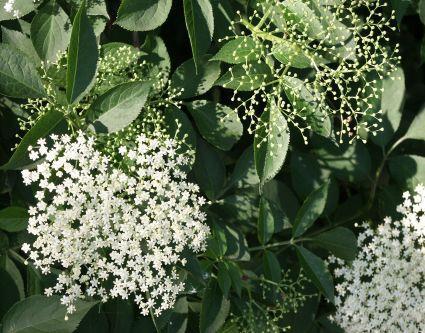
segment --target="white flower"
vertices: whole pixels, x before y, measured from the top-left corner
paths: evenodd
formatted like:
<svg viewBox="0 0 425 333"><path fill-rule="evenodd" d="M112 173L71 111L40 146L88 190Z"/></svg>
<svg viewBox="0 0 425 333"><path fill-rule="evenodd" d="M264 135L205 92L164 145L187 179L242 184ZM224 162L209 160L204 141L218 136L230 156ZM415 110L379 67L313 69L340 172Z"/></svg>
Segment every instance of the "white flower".
<svg viewBox="0 0 425 333"><path fill-rule="evenodd" d="M36 237L29 255L30 260L45 274L49 273L52 267L62 266L64 270L59 276L54 288L45 291L46 295L57 293L63 294L62 303L66 305L69 313L73 312L75 300L86 295L95 297L104 302L111 298L134 299L143 314L153 310L156 315L173 306L177 296L183 289L184 285L179 276L177 267L186 264L182 252L187 249L197 252L204 250L210 229L203 223L206 217L200 208L205 201L199 195L199 187L186 181L186 176L180 168L188 163L188 157L175 154L178 144L173 140L158 140L139 135L133 147L118 150L123 155L120 159L121 169L114 166L110 158L97 151L94 139L79 132L76 139L71 140L68 136L52 137L54 148L46 149L43 142L38 142L41 146L32 150L45 161L32 171L24 171L22 175L26 184L38 183L37 204L29 209L30 217L28 231ZM29 250L27 243L22 250Z"/></svg>
<svg viewBox="0 0 425 333"><path fill-rule="evenodd" d="M337 309L334 319L347 333L373 332L406 333L412 333L425 332L425 290L424 286L425 276L425 187L420 185L415 188L416 193L412 196L408 193L403 194L404 202L397 209L403 216L398 222L388 218L374 231L364 224L365 231L359 235L358 242L360 251L356 259L350 265L346 264L341 260L333 257L330 261L339 264L334 272L337 279L341 281L336 287L337 294L336 301Z"/></svg>
<svg viewBox="0 0 425 333"><path fill-rule="evenodd" d="M5 3L4 8L4 10L9 13L13 12L14 4L15 0L9 0Z"/></svg>

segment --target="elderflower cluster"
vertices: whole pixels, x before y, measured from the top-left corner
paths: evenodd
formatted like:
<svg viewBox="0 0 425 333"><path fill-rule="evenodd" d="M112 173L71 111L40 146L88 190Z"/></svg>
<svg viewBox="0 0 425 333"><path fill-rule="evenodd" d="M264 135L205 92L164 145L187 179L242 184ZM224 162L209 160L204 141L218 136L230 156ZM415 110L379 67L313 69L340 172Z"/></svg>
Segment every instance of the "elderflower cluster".
<svg viewBox="0 0 425 333"><path fill-rule="evenodd" d="M204 251L209 231L208 226L204 222L207 216L200 210L206 201L199 195L198 186L187 181L182 169L188 162L187 156L175 153L178 148L176 140L150 137L141 133L131 145L120 147L119 152L122 157L119 163L114 163L96 147L95 139L80 132L74 140L69 135L51 136L52 148L48 148L44 139L38 140L38 146L30 149L30 158L34 160L43 159L33 171L24 170L22 174L25 185L37 184L39 189L36 193L37 204L29 208L28 232L36 237L32 245L24 244L22 250L29 253L29 260L44 274L50 273L55 266L63 268L54 287L45 289L46 295L62 294L62 303L67 306L68 313L75 311L75 301L86 297L100 299L103 303L112 298L133 299L144 316L151 311L156 315L172 307L179 292L185 288L177 267L185 266L184 250Z"/></svg>
<svg viewBox="0 0 425 333"><path fill-rule="evenodd" d="M388 2L383 0L344 0L340 1L326 0L315 1L305 0L265 0L257 3L258 7L249 18L241 18L230 27L236 31L236 36L225 38L233 50L231 63L238 64L232 68L218 81L222 86L236 90L232 99L238 102L236 110L241 110L245 118L249 118L251 122L250 131L256 131L258 105L268 102L271 98L279 100L278 107L287 120L300 130L305 142L307 142L306 130L312 130L320 134L329 136L333 123L337 123L336 135L340 144L347 135L351 143L355 139L364 139L367 133L374 135L382 129L380 125L382 111L375 105L381 94L380 81L394 72L399 61L399 47L397 43L392 51L388 45L390 32L396 29L391 22L395 17L393 13L390 18L384 15ZM252 91L252 94L244 98L238 95L236 91Z"/></svg>
<svg viewBox="0 0 425 333"><path fill-rule="evenodd" d="M336 278L341 281L336 287L337 294L336 299L337 310L334 319L347 333L382 332L395 332L412 333L425 332L425 290L424 286L425 274L425 187L420 185L415 188L415 194L404 193L404 202L398 208L398 212L402 214L402 219L395 221L387 217L375 232L365 225L365 231L359 236L358 241L360 252L355 260L350 264L345 264L341 259L331 258L331 262L336 263L338 268L334 270Z"/></svg>

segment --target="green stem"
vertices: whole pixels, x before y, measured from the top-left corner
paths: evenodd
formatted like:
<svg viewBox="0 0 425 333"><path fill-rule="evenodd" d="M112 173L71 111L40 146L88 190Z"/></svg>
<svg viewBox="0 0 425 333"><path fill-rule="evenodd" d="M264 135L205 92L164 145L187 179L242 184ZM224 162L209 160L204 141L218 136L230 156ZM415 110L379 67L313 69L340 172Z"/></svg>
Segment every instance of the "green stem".
<svg viewBox="0 0 425 333"><path fill-rule="evenodd" d="M374 181L373 181L371 190L366 208L370 210L373 204L376 195L376 191L378 186L379 181L381 177L382 172L386 164L388 158L397 146L402 143L405 139L405 137L402 137L396 141L390 148L388 151L384 152L383 158L381 162L376 171Z"/></svg>
<svg viewBox="0 0 425 333"><path fill-rule="evenodd" d="M241 22L246 28L252 32L252 34L262 39L267 40L274 43L281 43L282 39L270 33L265 32L260 29L256 26L252 25L247 19L243 18L242 17Z"/></svg>
<svg viewBox="0 0 425 333"><path fill-rule="evenodd" d="M283 246L288 245L293 245L297 243L310 240L310 238L299 238L297 239L293 239L286 241L278 242L265 245L258 246L249 248L248 251L258 251L265 250L271 248Z"/></svg>

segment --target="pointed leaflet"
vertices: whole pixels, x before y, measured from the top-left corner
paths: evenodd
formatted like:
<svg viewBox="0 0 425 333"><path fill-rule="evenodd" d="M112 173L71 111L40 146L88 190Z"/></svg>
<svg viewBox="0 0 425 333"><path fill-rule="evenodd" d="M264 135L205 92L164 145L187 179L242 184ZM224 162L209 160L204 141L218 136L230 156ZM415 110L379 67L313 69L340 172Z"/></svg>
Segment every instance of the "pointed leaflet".
<svg viewBox="0 0 425 333"><path fill-rule="evenodd" d="M120 26L128 30L135 31L147 31L155 29L164 23L170 11L172 3L172 0L145 0L141 1L127 0L123 0L119 8L116 23Z"/></svg>
<svg viewBox="0 0 425 333"><path fill-rule="evenodd" d="M170 87L179 91L183 89L183 90L179 98L184 99L204 94L211 89L220 75L220 63L216 61L209 61L210 57L209 55L205 55L200 58L196 69L195 66L194 59L189 59L179 66L173 74L171 78Z"/></svg>
<svg viewBox="0 0 425 333"><path fill-rule="evenodd" d="M231 286L231 279L228 267L227 262L219 262L218 265L218 271L217 278L219 286L222 291L224 296L227 297Z"/></svg>
<svg viewBox="0 0 425 333"><path fill-rule="evenodd" d="M18 232L26 229L29 216L28 217L27 209L20 207L8 207L0 210L0 229L9 232Z"/></svg>
<svg viewBox="0 0 425 333"><path fill-rule="evenodd" d="M201 56L207 52L210 46L212 40L214 29L214 18L211 3L207 0L183 0L184 12L186 26L189 36L194 61L197 73L201 60Z"/></svg>
<svg viewBox="0 0 425 333"><path fill-rule="evenodd" d="M324 261L320 258L308 250L304 248L299 246L295 246L298 258L304 271L306 275L321 292L334 304L334 288L332 276L329 272Z"/></svg>
<svg viewBox="0 0 425 333"><path fill-rule="evenodd" d="M35 63L40 63L40 59L36 51L30 38L25 34L19 31L14 30L10 30L2 26L1 28L2 42L6 44L10 45L16 48L25 54Z"/></svg>
<svg viewBox="0 0 425 333"><path fill-rule="evenodd" d="M9 20L13 20L17 18L17 17L21 17L24 16L34 10L36 6L36 2L35 1L23 0L14 0L13 3L13 10L9 12L4 9L6 4L7 3L12 1L8 0L0 0L0 21ZM18 15L15 14L15 10L17 11Z"/></svg>
<svg viewBox="0 0 425 333"><path fill-rule="evenodd" d="M211 60L221 61L232 64L236 64L250 62L255 60L258 58L258 54L256 50L257 47L256 42L252 37L248 36L239 36L224 44L223 46L212 58Z"/></svg>
<svg viewBox="0 0 425 333"><path fill-rule="evenodd" d="M425 132L424 128L425 120L425 109L421 109L414 119L405 135L405 139L410 139L425 140Z"/></svg>
<svg viewBox="0 0 425 333"><path fill-rule="evenodd" d="M326 204L329 186L329 181L321 186L316 190L311 193L306 199L297 214L293 227L292 231L293 237L298 237L302 235L320 216L322 214Z"/></svg>
<svg viewBox="0 0 425 333"><path fill-rule="evenodd" d="M148 96L151 84L136 81L121 84L111 89L94 101L87 113L87 117L89 121L93 122L92 127L98 132L105 132L110 133L118 131L129 125L133 121L135 120L141 111Z"/></svg>
<svg viewBox="0 0 425 333"><path fill-rule="evenodd" d="M405 93L405 79L403 70L399 67L396 71L382 81L382 87L383 91L381 95L381 100L380 100L382 112L383 112L382 119L383 120L381 125L383 129L382 131L378 131L376 135L370 136L371 140L382 147L385 147L389 142L398 128L401 120L403 103L404 103Z"/></svg>
<svg viewBox="0 0 425 333"><path fill-rule="evenodd" d="M248 69L244 64L238 64L232 67L222 76L217 80L216 85L221 86L225 88L231 89L239 91L251 91L256 89L262 86L271 76L270 68L267 64L263 63L253 62L248 65Z"/></svg>
<svg viewBox="0 0 425 333"><path fill-rule="evenodd" d="M20 300L20 297L18 287L15 283L13 278L4 268L0 267L0 293L1 297L0 310L0 321L7 312L9 308L11 308L14 304ZM3 327L2 333L6 333Z"/></svg>
<svg viewBox="0 0 425 333"><path fill-rule="evenodd" d="M201 310L200 317L200 333L210 333L217 332L224 323L227 316L229 312L230 306L230 302L222 293L215 279L211 279L204 293L203 297Z"/></svg>
<svg viewBox="0 0 425 333"><path fill-rule="evenodd" d="M280 170L285 160L290 139L287 121L274 101L271 102L262 114L258 125L255 132L254 145L254 156L257 173L260 179L262 185L274 177Z"/></svg>
<svg viewBox="0 0 425 333"><path fill-rule="evenodd" d="M64 120L64 116L62 112L51 110L46 113L41 117L38 120L33 126L25 135L15 150L12 156L8 162L4 165L0 167L0 169L7 170L11 170L22 169L31 164L35 161L30 160L28 156L28 147L36 144L37 140L41 138L45 137L54 130L60 127Z"/></svg>
<svg viewBox="0 0 425 333"><path fill-rule="evenodd" d="M57 332L70 333L74 331L84 316L97 302L86 302L79 300L76 301L76 311L69 315L69 320L64 320L66 313L66 307L60 303L61 296L53 296L49 297L37 295L25 299L15 304L7 313L3 319L3 333L19 333L42 332Z"/></svg>
<svg viewBox="0 0 425 333"><path fill-rule="evenodd" d="M65 51L69 43L70 37L70 22L68 16L60 6L54 0L40 9L34 17L31 24L31 37L34 47L42 60L55 62L60 52Z"/></svg>
<svg viewBox="0 0 425 333"><path fill-rule="evenodd" d="M199 100L185 104L194 119L197 126L201 134L209 143L222 150L230 150L235 143L240 139L243 131L243 126L237 114L233 109L221 104L203 100Z"/></svg>
<svg viewBox="0 0 425 333"><path fill-rule="evenodd" d="M270 201L263 197L261 197L260 202L259 211L259 215L257 228L258 238L261 244L266 244L270 240L274 233L279 231L282 229L285 218L286 218L284 212L274 203Z"/></svg>
<svg viewBox="0 0 425 333"><path fill-rule="evenodd" d="M324 232L313 238L313 241L318 245L328 250L337 257L338 257L344 260L351 261L355 259L357 252L357 240L355 235L350 229L342 227L337 227L337 228Z"/></svg>
<svg viewBox="0 0 425 333"><path fill-rule="evenodd" d="M280 264L276 256L273 252L269 251L265 251L263 257L263 268L265 277L270 280L277 283L280 283L282 279L282 275L281 268Z"/></svg>
<svg viewBox="0 0 425 333"><path fill-rule="evenodd" d="M35 98L42 97L46 94L40 77L30 58L16 48L6 44L0 44L0 94L2 94L10 97L23 98Z"/></svg>
<svg viewBox="0 0 425 333"><path fill-rule="evenodd" d="M68 53L66 83L66 92L68 104L72 104L78 102L88 91L94 81L96 73L98 56L98 51L95 33L86 14L86 6L85 1L83 1L80 8L75 16L73 24L70 43Z"/></svg>
<svg viewBox="0 0 425 333"><path fill-rule="evenodd" d="M200 139L197 142L196 158L194 168L195 177L200 187L211 201L215 201L221 194L225 183L226 171L224 164L216 150Z"/></svg>

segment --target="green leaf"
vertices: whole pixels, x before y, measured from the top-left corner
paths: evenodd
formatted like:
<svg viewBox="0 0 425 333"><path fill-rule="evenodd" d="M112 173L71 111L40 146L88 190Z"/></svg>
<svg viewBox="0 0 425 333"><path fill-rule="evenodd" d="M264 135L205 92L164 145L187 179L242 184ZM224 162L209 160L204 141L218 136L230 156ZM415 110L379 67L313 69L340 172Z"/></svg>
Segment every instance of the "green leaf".
<svg viewBox="0 0 425 333"><path fill-rule="evenodd" d="M59 127L64 120L64 114L58 111L52 110L42 116L35 124L25 135L14 152L11 158L5 165L1 166L1 169L6 170L13 170L25 168L27 166L34 163L34 161L30 160L28 156L28 147L35 145L38 139L43 138Z"/></svg>
<svg viewBox="0 0 425 333"><path fill-rule="evenodd" d="M103 308L108 318L109 326L109 333L129 333L133 325L134 317L133 302L126 300L116 298L106 303Z"/></svg>
<svg viewBox="0 0 425 333"><path fill-rule="evenodd" d="M251 91L257 89L263 85L271 77L270 68L264 63L253 62L255 63L243 64L239 64L232 67L216 82L216 85L226 88L238 91Z"/></svg>
<svg viewBox="0 0 425 333"><path fill-rule="evenodd" d="M242 275L241 271L239 267L235 262L231 261L230 260L227 264L228 273L231 279L232 285L239 297L241 296L242 282Z"/></svg>
<svg viewBox="0 0 425 333"><path fill-rule="evenodd" d="M291 224L294 222L300 205L298 199L292 191L287 185L280 181L273 179L265 184L262 190L262 196L272 202L285 214L284 228L286 223L286 219L289 218ZM289 220L288 225L289 227Z"/></svg>
<svg viewBox="0 0 425 333"><path fill-rule="evenodd" d="M258 194L257 195L258 190L253 188L249 189L236 191L240 193L224 197L224 198L216 202L213 207L214 211L218 214L224 219L230 223L235 223L248 224L254 227L258 220L258 207L259 203Z"/></svg>
<svg viewBox="0 0 425 333"><path fill-rule="evenodd" d="M13 9L18 11L18 15L16 16L13 11L11 12L7 12L4 8L4 7L9 0L0 0L0 21L10 20L15 19L18 17L22 17L31 12L35 9L35 5L34 1L22 0L15 0L13 4Z"/></svg>
<svg viewBox="0 0 425 333"><path fill-rule="evenodd" d="M185 333L187 328L188 318L188 302L186 297L182 297L177 300L174 306L173 311L170 317L169 324L167 328L167 333Z"/></svg>
<svg viewBox="0 0 425 333"><path fill-rule="evenodd" d="M182 93L179 97L183 99L189 98L203 94L210 90L220 75L220 66L219 62L213 61L209 61L210 56L204 54L200 59L196 69L195 67L194 60L190 59L179 66L173 74L171 78L170 87L179 90L183 89Z"/></svg>
<svg viewBox="0 0 425 333"><path fill-rule="evenodd" d="M52 332L71 333L76 329L79 323L85 315L97 302L86 302L79 300L76 301L76 311L72 314L68 316L68 320L64 320L66 313L66 307L60 303L61 296L53 296L49 297L36 295L25 299L15 304L3 318L3 333L28 333L41 332L45 333Z"/></svg>
<svg viewBox="0 0 425 333"><path fill-rule="evenodd" d="M329 272L324 261L320 258L308 250L300 246L295 246L298 257L302 267L306 275L321 292L327 297L330 302L334 303L334 288L332 276Z"/></svg>
<svg viewBox="0 0 425 333"><path fill-rule="evenodd" d="M351 261L355 259L357 254L357 241L356 237L353 232L349 229L342 227L338 227L331 230L324 232L313 238L313 242L326 249L332 252L336 256L344 260Z"/></svg>
<svg viewBox="0 0 425 333"><path fill-rule="evenodd" d="M232 64L236 64L245 63L257 60L259 56L259 53L257 49L259 47L256 42L252 37L248 36L238 36L225 44L211 59L212 60L221 61Z"/></svg>
<svg viewBox="0 0 425 333"><path fill-rule="evenodd" d="M224 163L216 151L201 139L197 139L197 145L196 156L194 168L195 177L200 187L205 193L210 200L216 200L222 193L224 185L226 172Z"/></svg>
<svg viewBox="0 0 425 333"><path fill-rule="evenodd" d="M0 210L0 229L9 232L18 232L26 229L29 216L26 209L21 207L8 207Z"/></svg>
<svg viewBox="0 0 425 333"><path fill-rule="evenodd" d="M325 34L325 29L322 24L319 18L316 14L308 5L308 4L302 1L288 1L281 4L285 7L282 13L283 17L288 21L293 21L292 24L297 26L299 31L306 34L310 37L314 39L321 39Z"/></svg>
<svg viewBox="0 0 425 333"><path fill-rule="evenodd" d="M257 228L258 232L258 238L261 244L266 244L270 240L274 233L279 231L282 229L284 221L286 217L284 213L280 209L277 205L263 197L260 199L259 212L259 216Z"/></svg>
<svg viewBox="0 0 425 333"><path fill-rule="evenodd" d="M14 304L20 300L19 290L12 277L7 271L0 267L0 292L1 296L0 309L0 319L5 318L7 312ZM9 333L5 329L5 325L1 333ZM3 321L3 325L6 323Z"/></svg>
<svg viewBox="0 0 425 333"><path fill-rule="evenodd" d="M281 282L282 278L281 266L276 256L273 252L269 251L265 251L263 257L263 264L264 276L268 279L274 282L279 283Z"/></svg>
<svg viewBox="0 0 425 333"><path fill-rule="evenodd" d="M96 99L87 112L87 119L92 123L91 127L98 132L104 132L111 133L116 132L124 128L134 121L140 113L147 99L150 89L151 83L133 82L127 82L114 87Z"/></svg>
<svg viewBox="0 0 425 333"><path fill-rule="evenodd" d="M154 80L160 77L168 80L170 72L170 58L166 46L164 42L160 37L149 34L146 38L144 43L140 51L148 53L140 57L140 61L145 61L151 65L145 68L145 75L148 80Z"/></svg>
<svg viewBox="0 0 425 333"><path fill-rule="evenodd" d="M256 128L254 140L254 156L257 173L260 179L262 185L274 177L280 170L285 160L290 140L290 136L287 122L281 111L273 100L266 108L261 116L260 121Z"/></svg>
<svg viewBox="0 0 425 333"><path fill-rule="evenodd" d="M227 250L225 254L226 258L236 261L250 261L250 254L249 254L247 241L244 235L240 230L234 229L228 225L224 226L224 231L226 238L226 242Z"/></svg>
<svg viewBox="0 0 425 333"><path fill-rule="evenodd" d="M296 44L284 39L281 39L278 43L274 43L271 50L272 54L277 60L283 64L288 65L292 67L299 68L312 68L312 61L317 59L311 55L304 50Z"/></svg>
<svg viewBox="0 0 425 333"><path fill-rule="evenodd" d="M66 83L67 81L66 92L68 103L73 104L81 100L88 91L94 82L97 68L98 52L96 37L86 13L86 3L84 0L81 6L74 18L71 35L70 43L68 53Z"/></svg>
<svg viewBox="0 0 425 333"><path fill-rule="evenodd" d="M21 274L18 268L15 264L9 257L10 256L5 256L4 269L10 276L12 278L17 289L19 294L19 299L21 300L25 298L25 291L24 282Z"/></svg>
<svg viewBox="0 0 425 333"><path fill-rule="evenodd" d="M14 30L10 30L4 27L1 27L2 37L2 42L6 44L10 45L16 48L25 54L31 59L33 63L37 64L41 62L41 61L32 43L31 39L21 32Z"/></svg>
<svg viewBox="0 0 425 333"><path fill-rule="evenodd" d="M237 185L235 186L239 188L244 188L259 184L260 181L255 168L254 157L254 151L252 146L248 146L240 156L236 163L231 176L228 182L227 188Z"/></svg>
<svg viewBox="0 0 425 333"><path fill-rule="evenodd" d="M40 272L39 272L31 263L26 266L26 291L28 296L43 294L42 280L42 277Z"/></svg>
<svg viewBox="0 0 425 333"><path fill-rule="evenodd" d="M7 234L3 232L0 229L0 255L6 254L7 251L9 247L9 240ZM1 305L1 301L0 303Z"/></svg>
<svg viewBox="0 0 425 333"><path fill-rule="evenodd" d="M6 44L0 44L0 93L6 96L20 98L37 98L45 96L45 91L40 77L35 67L32 63L31 59L17 49Z"/></svg>
<svg viewBox="0 0 425 333"><path fill-rule="evenodd" d="M57 61L59 53L65 51L70 41L70 21L67 15L61 7L54 1L48 3L40 9L34 17L31 24L31 37L34 47L41 59L52 62Z"/></svg>
<svg viewBox="0 0 425 333"><path fill-rule="evenodd" d="M235 143L240 139L243 131L243 127L236 112L227 106L221 104L203 100L199 100L185 104L194 119L197 126L201 134L209 143L222 150L230 150Z"/></svg>
<svg viewBox="0 0 425 333"><path fill-rule="evenodd" d="M127 30L134 31L147 31L155 29L164 23L170 11L172 3L172 0L145 0L141 1L123 0L119 8L116 23Z"/></svg>
<svg viewBox="0 0 425 333"><path fill-rule="evenodd" d="M92 307L84 317L78 326L74 333L109 333L109 327L107 315L97 307Z"/></svg>
<svg viewBox="0 0 425 333"><path fill-rule="evenodd" d="M208 238L207 255L208 255L214 259L218 259L223 257L226 253L227 249L227 240L226 235L224 230L221 226L216 223L213 223L212 229L212 233L209 239Z"/></svg>
<svg viewBox="0 0 425 333"><path fill-rule="evenodd" d="M285 81L284 90L286 95L294 110L301 116L305 118L305 122L309 125L314 132L325 137L330 137L332 133L332 123L329 117L323 114L318 106L317 99L312 92L307 89L305 83L301 80L295 77L285 76Z"/></svg>
<svg viewBox="0 0 425 333"><path fill-rule="evenodd" d="M194 61L197 73L203 62L201 58L209 49L212 39L214 31L214 20L212 7L209 0L183 0L183 4L186 26L189 36Z"/></svg>
<svg viewBox="0 0 425 333"><path fill-rule="evenodd" d="M229 272L228 266L226 262L219 262L218 265L218 271L217 278L220 289L221 289L224 296L227 297L231 286L231 278Z"/></svg>
<svg viewBox="0 0 425 333"><path fill-rule="evenodd" d="M392 7L395 12L396 19L399 26L400 26L402 20L407 11L407 10L411 4L411 0L390 0L391 4Z"/></svg>
<svg viewBox="0 0 425 333"><path fill-rule="evenodd" d="M421 111L417 114L404 137L406 139L410 139L425 140L425 133L424 129L425 117L425 109L421 109Z"/></svg>
<svg viewBox="0 0 425 333"><path fill-rule="evenodd" d="M325 207L328 195L329 186L330 182L328 181L316 190L311 193L304 202L301 207L297 214L293 227L292 231L293 237L298 237L302 235L305 231L313 225L313 224L320 216L322 214Z"/></svg>
<svg viewBox="0 0 425 333"><path fill-rule="evenodd" d="M212 0L211 3L213 8L214 20L214 40L219 42L219 39L224 38L228 36L229 32L228 28L232 25L232 20L234 19L236 12L233 7L229 0L224 1L222 0Z"/></svg>
<svg viewBox="0 0 425 333"><path fill-rule="evenodd" d="M403 105L405 93L405 79L403 70L399 68L390 76L385 78L382 83L382 87L383 91L381 95L381 109L383 113L382 120L382 130L375 135L371 135L371 140L376 144L384 148L389 142L398 128L400 123L402 114L401 113Z"/></svg>
<svg viewBox="0 0 425 333"><path fill-rule="evenodd" d="M200 317L200 333L212 333L217 332L224 323L226 319L229 312L230 307L230 303L228 299L223 295L217 283L214 279L211 279L205 291L203 296Z"/></svg>
<svg viewBox="0 0 425 333"><path fill-rule="evenodd" d="M359 183L367 180L370 178L371 170L371 157L369 151L363 143L359 140L352 144L347 144L339 146L336 146L322 137L317 137L320 139L314 144L319 148L314 150L315 158L319 164L322 170L330 171L332 175L341 180L353 183Z"/></svg>
<svg viewBox="0 0 425 333"><path fill-rule="evenodd" d="M395 181L404 189L408 189L413 190L417 185L421 184L425 184L425 157L413 155L401 155L391 158L389 161L389 169L392 176Z"/></svg>

